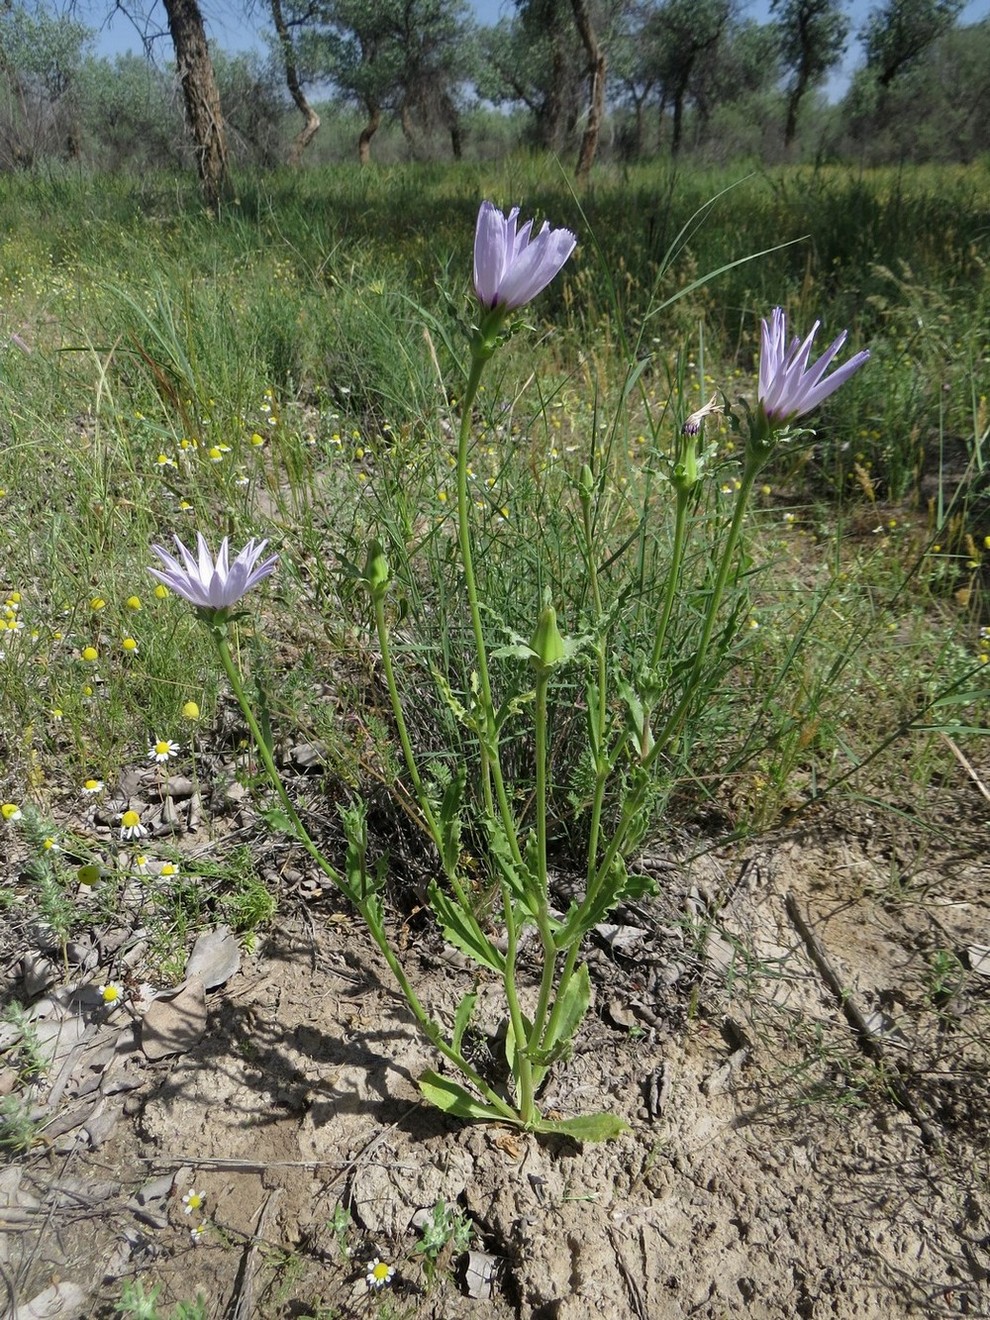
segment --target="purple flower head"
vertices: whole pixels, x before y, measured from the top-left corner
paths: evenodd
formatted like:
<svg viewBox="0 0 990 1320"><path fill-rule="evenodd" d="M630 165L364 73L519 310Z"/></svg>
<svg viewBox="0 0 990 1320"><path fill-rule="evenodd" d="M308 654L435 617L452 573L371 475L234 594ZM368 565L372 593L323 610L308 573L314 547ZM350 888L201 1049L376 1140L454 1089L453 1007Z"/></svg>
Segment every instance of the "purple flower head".
<svg viewBox="0 0 990 1320"><path fill-rule="evenodd" d="M812 344L820 325L817 320L803 342L796 337L787 343L785 314L780 307L775 307L769 323L763 319L759 380L759 400L764 415L772 428L779 428L810 412L854 374L870 358L869 350L861 350L826 378L825 373L846 340L848 332L844 330L813 365L809 363Z"/></svg>
<svg viewBox="0 0 990 1320"><path fill-rule="evenodd" d="M479 211L474 246L474 288L480 302L487 312L499 308L507 312L520 307L531 300L549 284L573 252L577 238L567 229L551 229L546 221L538 234L532 235L533 220L528 221L517 229L518 207L513 207L507 217L490 202L484 201Z"/></svg>
<svg viewBox="0 0 990 1320"><path fill-rule="evenodd" d="M158 544L151 547L162 562L163 568L150 568L149 572L167 587L199 609L211 613L224 613L237 605L246 592L273 571L278 557L273 555L258 563L268 541L251 539L229 564L229 538L223 538L215 561L203 536L197 532L198 559L175 537L175 542L182 562Z"/></svg>

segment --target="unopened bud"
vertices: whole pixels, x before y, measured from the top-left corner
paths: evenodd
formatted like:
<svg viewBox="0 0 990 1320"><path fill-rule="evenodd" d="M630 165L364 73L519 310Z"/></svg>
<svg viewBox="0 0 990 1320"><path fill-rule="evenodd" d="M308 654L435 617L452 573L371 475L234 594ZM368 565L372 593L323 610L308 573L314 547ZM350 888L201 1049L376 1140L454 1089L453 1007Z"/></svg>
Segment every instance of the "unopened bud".
<svg viewBox="0 0 990 1320"><path fill-rule="evenodd" d="M566 648L564 640L557 626L555 609L550 604L542 609L531 644L533 664L540 669L549 669L566 657Z"/></svg>
<svg viewBox="0 0 990 1320"><path fill-rule="evenodd" d="M364 578L373 596L378 597L386 592L390 579L390 573L387 559L380 543L376 540L370 544L364 574Z"/></svg>

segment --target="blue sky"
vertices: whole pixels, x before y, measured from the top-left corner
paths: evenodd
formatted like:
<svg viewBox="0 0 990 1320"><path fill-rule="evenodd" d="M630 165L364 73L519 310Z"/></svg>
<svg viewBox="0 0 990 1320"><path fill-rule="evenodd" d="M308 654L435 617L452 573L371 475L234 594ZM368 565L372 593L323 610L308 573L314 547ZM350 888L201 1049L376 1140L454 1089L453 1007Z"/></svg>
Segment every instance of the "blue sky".
<svg viewBox="0 0 990 1320"><path fill-rule="evenodd" d="M210 37L229 52L259 46L258 30L263 26L261 19L266 7L263 0L256 0L257 18L246 17L242 6L220 0L201 0ZM852 19L853 36L848 45L842 68L831 81L829 90L833 94L840 94L853 70L861 62L861 49L854 36L867 15L880 0L852 0L846 7ZM111 55L124 50L141 50L141 42L132 24L118 12L101 31L97 40L97 49L102 53ZM495 23L501 14L514 12L511 0L470 0L479 22L487 24ZM990 0L971 0L964 8L961 19L963 23L974 23L990 15ZM746 15L765 22L769 13L769 0L753 0L745 9ZM84 19L97 28L103 8L95 0L91 0L90 18ZM157 30L164 30L164 15L159 5L154 11ZM76 7L85 11L87 4ZM171 54L166 41L165 52Z"/></svg>

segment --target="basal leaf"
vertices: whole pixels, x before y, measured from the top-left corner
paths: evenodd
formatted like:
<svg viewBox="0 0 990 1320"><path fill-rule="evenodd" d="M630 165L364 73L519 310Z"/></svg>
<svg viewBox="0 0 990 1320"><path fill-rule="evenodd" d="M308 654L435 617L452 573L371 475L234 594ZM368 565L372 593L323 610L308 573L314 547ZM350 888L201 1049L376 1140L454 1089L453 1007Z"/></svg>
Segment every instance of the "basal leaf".
<svg viewBox="0 0 990 1320"><path fill-rule="evenodd" d="M571 977L563 993L558 999L558 1014L553 1035L546 1040L546 1048L551 1049L558 1046L568 1046L584 1018L590 1005L591 993L590 980L587 965L582 963ZM556 1057L561 1057L562 1050Z"/></svg>
<svg viewBox="0 0 990 1320"><path fill-rule="evenodd" d="M455 1013L454 1026L451 1042L452 1047L456 1052L460 1053L462 1038L469 1023L477 1001L477 994L472 991L465 994L460 1001Z"/></svg>
<svg viewBox="0 0 990 1320"><path fill-rule="evenodd" d="M464 1088L454 1081L444 1077L431 1070L427 1070L420 1077L417 1084L425 1099L444 1112L463 1119L508 1122L513 1121L493 1107L477 1100Z"/></svg>
<svg viewBox="0 0 990 1320"><path fill-rule="evenodd" d="M582 1142L591 1142L615 1139L630 1130L628 1125L616 1115L600 1112L559 1120L541 1118L536 1126L535 1131L563 1135Z"/></svg>

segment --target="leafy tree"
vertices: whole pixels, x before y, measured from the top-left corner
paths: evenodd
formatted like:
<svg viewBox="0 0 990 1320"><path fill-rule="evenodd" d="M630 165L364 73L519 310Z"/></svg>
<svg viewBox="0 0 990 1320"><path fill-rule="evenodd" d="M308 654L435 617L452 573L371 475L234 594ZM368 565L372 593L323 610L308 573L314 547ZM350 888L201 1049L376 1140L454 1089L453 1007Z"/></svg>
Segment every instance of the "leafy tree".
<svg viewBox="0 0 990 1320"><path fill-rule="evenodd" d="M963 6L963 0L887 0L872 11L861 34L866 54L867 68L873 72L880 87L886 90L900 74L914 65L935 41L953 26Z"/></svg>
<svg viewBox="0 0 990 1320"><path fill-rule="evenodd" d="M138 54L121 54L112 61L91 57L84 61L77 81L81 112L88 152L99 167L113 171L122 170L143 171L153 168L180 168L183 164L184 139L182 110L175 77Z"/></svg>
<svg viewBox="0 0 990 1320"><path fill-rule="evenodd" d="M230 150L239 162L271 168L278 164L282 143L282 130L285 108L274 65L255 51L237 52L232 55L216 49L213 53L213 66L226 124Z"/></svg>
<svg viewBox="0 0 990 1320"><path fill-rule="evenodd" d="M588 81L588 97L586 123L576 167L577 180L585 180L589 175L597 149L601 126L604 118L607 59L605 48L600 40L595 20L587 0L570 0L573 16L586 58L586 74Z"/></svg>
<svg viewBox="0 0 990 1320"><path fill-rule="evenodd" d="M289 166L298 166L306 148L315 136L321 125L320 117L308 100L300 74L299 59L294 38L294 31L313 18L313 6L295 10L287 19L281 0L269 0L270 7L278 48L278 52L287 87L293 102L303 117L303 125L293 140L289 150L288 161Z"/></svg>
<svg viewBox="0 0 990 1320"><path fill-rule="evenodd" d="M682 145L684 114L692 82L703 64L714 60L719 46L730 25L734 12L734 0L665 0L648 17L643 29L643 38L649 46L662 89L661 114L668 104L672 107L673 120L671 154L677 156Z"/></svg>
<svg viewBox="0 0 990 1320"><path fill-rule="evenodd" d="M705 129L715 109L741 103L751 106L773 94L783 75L779 32L775 24L759 24L751 19L740 22L731 21L717 47L714 57L696 63L689 90Z"/></svg>
<svg viewBox="0 0 990 1320"><path fill-rule="evenodd" d="M400 116L405 131L412 136L412 116L417 113L427 120L439 118L449 130L455 154L460 151L459 89L469 70L470 47L466 0L317 0L305 10L307 0L282 3L287 16L295 20L303 9L308 15L300 25L296 45L302 82L323 79L332 83L341 97L362 107L366 117L358 142L359 161L366 163L370 158L370 144L386 112Z"/></svg>
<svg viewBox="0 0 990 1320"><path fill-rule="evenodd" d="M985 109L990 97L990 19L981 23L950 29L886 88L881 87L873 71L865 67L857 73L841 106L841 118L846 133L835 145L844 155L856 149L865 165L893 162L971 161L990 151L990 126Z"/></svg>
<svg viewBox="0 0 990 1320"><path fill-rule="evenodd" d="M474 71L475 59L474 29L469 20L467 0L406 0L396 7L395 30L403 57L400 72L400 120L409 145L415 147L412 118L415 114L426 127L438 123L448 132L455 160L461 158L463 145L461 125L461 88Z"/></svg>
<svg viewBox="0 0 990 1320"><path fill-rule="evenodd" d="M7 104L0 113L0 148L10 165L30 165L38 153L54 153L77 157L81 150L75 85L93 34L89 28L65 15L53 13L43 4L29 10L25 5L11 5L0 12L0 72L5 86Z"/></svg>
<svg viewBox="0 0 990 1320"><path fill-rule="evenodd" d="M617 89L617 103L631 106L633 113L632 131L628 143L630 154L637 157L643 155L645 144L645 111L658 85L659 75L657 63L642 36L642 30L649 10L644 3L635 3L622 14L611 42L611 75L613 84Z"/></svg>
<svg viewBox="0 0 990 1320"><path fill-rule="evenodd" d="M227 188L227 154L225 125L200 0L161 0L168 34L171 41L188 130L192 140L202 195L208 208L215 210ZM90 10L104 8L107 15L122 13L128 18L142 39L149 58L157 40L164 35L156 0L90 0ZM69 0L70 7L78 0Z"/></svg>
<svg viewBox="0 0 990 1320"><path fill-rule="evenodd" d="M849 18L842 12L841 0L771 0L771 12L776 16L783 61L790 72L785 130L785 145L791 146L796 134L799 108L807 92L818 86L840 61L844 52L849 29Z"/></svg>
<svg viewBox="0 0 990 1320"><path fill-rule="evenodd" d="M543 149L561 152L574 144L580 119L585 117L575 172L579 180L587 177L596 154L605 111L606 77L613 39L626 0L516 0L516 15L482 31L478 79L479 94L499 104L523 104L532 115L533 139Z"/></svg>
<svg viewBox="0 0 990 1320"><path fill-rule="evenodd" d="M572 143L582 104L582 87L586 74L586 59L572 17L569 0L517 0L517 13L482 31L477 88L483 97L497 104L523 104L532 116L534 142L539 148L559 153Z"/></svg>

